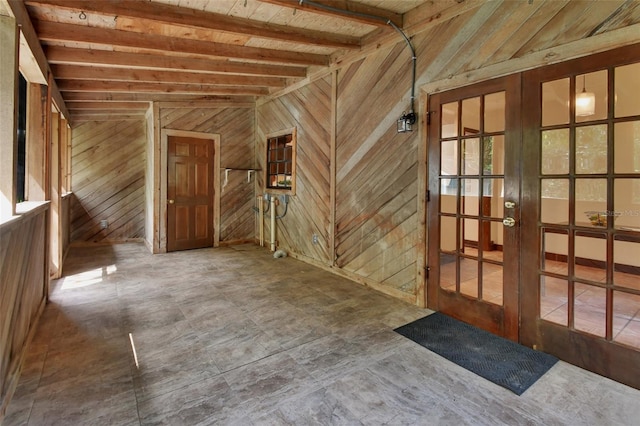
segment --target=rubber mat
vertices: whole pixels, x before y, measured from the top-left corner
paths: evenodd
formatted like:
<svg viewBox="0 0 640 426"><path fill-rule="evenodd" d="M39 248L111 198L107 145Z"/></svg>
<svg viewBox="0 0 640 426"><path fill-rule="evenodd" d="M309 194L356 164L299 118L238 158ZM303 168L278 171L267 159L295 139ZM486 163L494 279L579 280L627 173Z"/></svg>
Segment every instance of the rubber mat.
<svg viewBox="0 0 640 426"><path fill-rule="evenodd" d="M395 331L426 348L480 376L519 395L525 391L551 368L559 360L554 356L534 350L485 331L437 312L398 328Z"/></svg>

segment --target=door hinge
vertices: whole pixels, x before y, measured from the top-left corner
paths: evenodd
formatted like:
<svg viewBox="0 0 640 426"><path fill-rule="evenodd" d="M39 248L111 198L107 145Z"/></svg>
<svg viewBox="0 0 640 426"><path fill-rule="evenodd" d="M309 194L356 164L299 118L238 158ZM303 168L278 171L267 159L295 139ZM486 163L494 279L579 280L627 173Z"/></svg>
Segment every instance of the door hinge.
<svg viewBox="0 0 640 426"><path fill-rule="evenodd" d="M426 114L426 119L427 125L430 125L431 123L431 113L433 112L429 111Z"/></svg>
<svg viewBox="0 0 640 426"><path fill-rule="evenodd" d="M429 202L430 200L430 190L427 190L426 193L426 201Z"/></svg>
<svg viewBox="0 0 640 426"><path fill-rule="evenodd" d="M429 278L430 268L431 267L427 266L423 269L425 269L425 278L427 279Z"/></svg>

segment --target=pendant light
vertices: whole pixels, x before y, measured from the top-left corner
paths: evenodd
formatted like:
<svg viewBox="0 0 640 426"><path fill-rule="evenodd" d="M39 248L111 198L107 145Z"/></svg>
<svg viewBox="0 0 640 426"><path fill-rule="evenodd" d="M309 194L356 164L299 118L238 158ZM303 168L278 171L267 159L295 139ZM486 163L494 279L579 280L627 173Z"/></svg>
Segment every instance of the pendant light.
<svg viewBox="0 0 640 426"><path fill-rule="evenodd" d="M577 94L575 102L576 110L576 116L592 116L595 112L595 94L592 92L586 92L585 80L587 76L583 75L583 87L582 92Z"/></svg>

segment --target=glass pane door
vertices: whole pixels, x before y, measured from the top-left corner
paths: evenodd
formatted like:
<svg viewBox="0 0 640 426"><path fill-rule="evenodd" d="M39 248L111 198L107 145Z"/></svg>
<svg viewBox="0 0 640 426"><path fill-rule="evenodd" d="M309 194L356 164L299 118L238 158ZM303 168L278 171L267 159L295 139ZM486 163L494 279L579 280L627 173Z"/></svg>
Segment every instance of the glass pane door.
<svg viewBox="0 0 640 426"><path fill-rule="evenodd" d="M524 197L522 239L523 255L536 262L523 268L521 316L521 339L523 343L553 354L569 362L635 387L640 387L640 98L636 90L640 85L640 46L631 46L589 57L530 71L523 75L523 106L529 112L523 115L524 134L523 191Z"/></svg>
<svg viewBox="0 0 640 426"><path fill-rule="evenodd" d="M539 284L540 301L538 314L541 319L590 335L640 348L640 227L640 100L632 94L639 82L640 63L601 70L548 81L542 84L542 124L540 132L541 147L539 232L541 237ZM588 98L589 108L584 109L581 104L581 97Z"/></svg>
<svg viewBox="0 0 640 426"><path fill-rule="evenodd" d="M518 268L517 249L518 177L513 174L514 151L520 142L514 133L508 133L508 121L516 116L508 106L508 78L441 94L432 98L430 110L435 109L437 118L430 128L430 187L435 199L429 206L431 237L429 250L431 270L429 285L430 306L467 322L501 335L517 339L517 317L507 320L516 324L515 330L509 326L509 332L505 327L505 305L517 303ZM510 262L504 262L512 249L515 254L509 257ZM517 312L517 305L508 312ZM437 236L432 234L438 228Z"/></svg>

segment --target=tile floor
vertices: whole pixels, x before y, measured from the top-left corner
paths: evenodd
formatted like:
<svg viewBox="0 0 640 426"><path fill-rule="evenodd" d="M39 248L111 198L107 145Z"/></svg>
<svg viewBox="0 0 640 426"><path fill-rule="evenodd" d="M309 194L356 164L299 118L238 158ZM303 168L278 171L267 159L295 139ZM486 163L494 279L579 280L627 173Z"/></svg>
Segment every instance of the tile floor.
<svg viewBox="0 0 640 426"><path fill-rule="evenodd" d="M44 313L24 367L20 382L3 425L217 425L346 424L350 425L521 424L636 424L640 414L640 392L561 361L520 397L469 372L393 332L394 328L430 313L290 258L273 259L267 250L249 245L151 256L141 244L73 248L65 264L65 278L53 283L51 302Z"/></svg>

